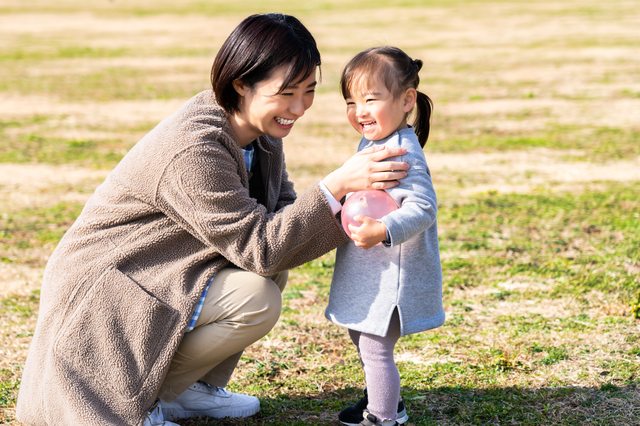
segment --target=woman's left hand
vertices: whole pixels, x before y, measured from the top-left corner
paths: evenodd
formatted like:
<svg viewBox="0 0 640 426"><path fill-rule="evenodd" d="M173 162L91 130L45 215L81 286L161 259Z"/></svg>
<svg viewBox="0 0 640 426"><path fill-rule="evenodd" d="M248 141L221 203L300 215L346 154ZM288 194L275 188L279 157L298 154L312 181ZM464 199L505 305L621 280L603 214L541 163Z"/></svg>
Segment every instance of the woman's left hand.
<svg viewBox="0 0 640 426"><path fill-rule="evenodd" d="M399 185L398 180L407 176L406 172L409 168L409 163L397 161L382 161L388 158L405 154L407 149L401 148L388 148L382 147L374 147L359 152L346 161L343 166L331 173L323 179L323 183L332 194L336 200L339 200L350 192L373 189L388 189Z"/></svg>

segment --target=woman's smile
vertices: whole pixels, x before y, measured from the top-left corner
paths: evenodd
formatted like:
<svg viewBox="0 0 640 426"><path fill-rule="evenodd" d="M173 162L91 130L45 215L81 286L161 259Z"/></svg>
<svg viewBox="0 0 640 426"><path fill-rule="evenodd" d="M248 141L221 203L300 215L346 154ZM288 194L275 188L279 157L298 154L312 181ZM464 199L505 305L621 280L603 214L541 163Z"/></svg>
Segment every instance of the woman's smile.
<svg viewBox="0 0 640 426"><path fill-rule="evenodd" d="M291 128L295 122L297 120L293 119L287 119L280 117L275 117L275 120L281 127L286 128Z"/></svg>

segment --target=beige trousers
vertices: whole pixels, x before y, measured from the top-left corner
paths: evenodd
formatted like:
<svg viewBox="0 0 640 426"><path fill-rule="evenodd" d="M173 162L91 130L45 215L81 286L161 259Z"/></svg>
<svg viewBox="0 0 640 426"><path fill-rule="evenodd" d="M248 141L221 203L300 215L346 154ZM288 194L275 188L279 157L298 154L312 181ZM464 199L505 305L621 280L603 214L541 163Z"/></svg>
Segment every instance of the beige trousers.
<svg viewBox="0 0 640 426"><path fill-rule="evenodd" d="M185 334L172 360L169 370L159 391L158 397L167 402L171 401L198 380L220 387L226 386L245 348L266 335L276 323L281 313L282 299L281 295L286 285L289 271L285 271L271 277L265 277L237 268L225 268L217 273L209 289L200 315L193 330Z"/></svg>

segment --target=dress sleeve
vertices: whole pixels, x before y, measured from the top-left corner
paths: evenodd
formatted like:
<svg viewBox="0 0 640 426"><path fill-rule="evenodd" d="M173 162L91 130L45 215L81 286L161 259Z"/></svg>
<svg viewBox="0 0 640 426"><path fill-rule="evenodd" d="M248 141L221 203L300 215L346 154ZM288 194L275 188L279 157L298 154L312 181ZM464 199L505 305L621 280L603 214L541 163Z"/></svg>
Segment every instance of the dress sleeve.
<svg viewBox="0 0 640 426"><path fill-rule="evenodd" d="M437 199L427 164L421 149L417 147L403 145L408 148L406 155L397 158L397 161L403 161L409 163L410 167L405 178L400 180L400 184L396 187L387 190L400 208L379 220L387 227L390 237L389 246L396 246L423 232L435 223L437 214Z"/></svg>
<svg viewBox="0 0 640 426"><path fill-rule="evenodd" d="M264 206L257 203L242 184L237 164L228 151L221 146L213 144L201 144L182 152L175 157L165 171L157 187L155 199L158 206L164 213L201 242L239 267L261 275L270 275L305 263L331 250L346 241L346 237L317 183L294 200L286 199L287 205L274 213L268 214Z"/></svg>

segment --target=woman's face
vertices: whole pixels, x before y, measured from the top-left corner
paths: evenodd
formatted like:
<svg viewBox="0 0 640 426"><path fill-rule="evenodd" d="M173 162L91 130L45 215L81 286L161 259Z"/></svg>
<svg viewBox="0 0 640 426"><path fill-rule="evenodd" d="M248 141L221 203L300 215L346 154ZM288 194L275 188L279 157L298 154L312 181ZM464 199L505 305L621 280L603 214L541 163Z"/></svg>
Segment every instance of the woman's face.
<svg viewBox="0 0 640 426"><path fill-rule="evenodd" d="M287 67L283 66L274 70L270 77L257 83L254 87L250 88L241 83L233 84L241 97L240 106L240 112L235 114L233 118L235 123L234 130L241 146L244 147L261 135L267 135L278 138L283 138L288 135L296 120L303 116L306 110L312 105L317 84L315 71L308 77L299 83L286 87L282 92L278 93L285 79Z"/></svg>

